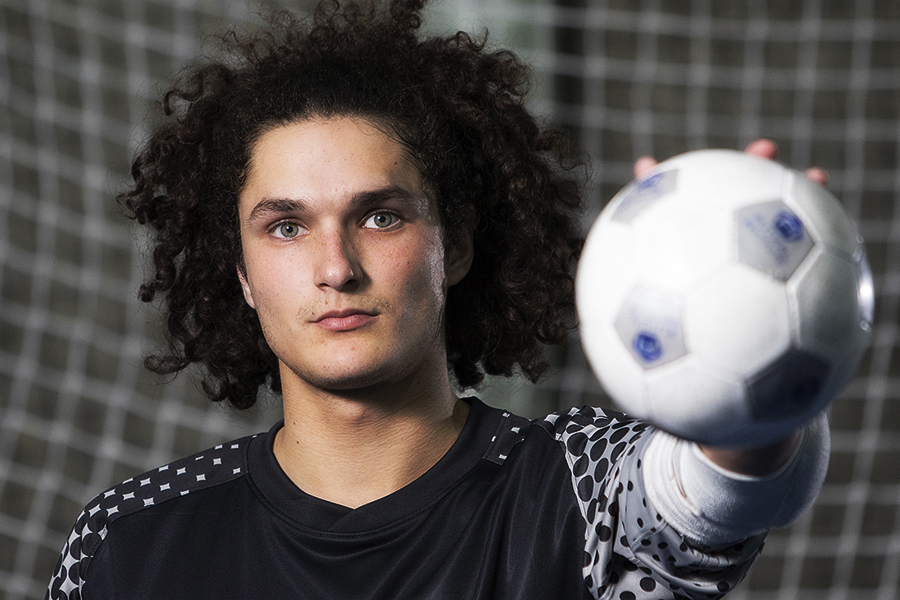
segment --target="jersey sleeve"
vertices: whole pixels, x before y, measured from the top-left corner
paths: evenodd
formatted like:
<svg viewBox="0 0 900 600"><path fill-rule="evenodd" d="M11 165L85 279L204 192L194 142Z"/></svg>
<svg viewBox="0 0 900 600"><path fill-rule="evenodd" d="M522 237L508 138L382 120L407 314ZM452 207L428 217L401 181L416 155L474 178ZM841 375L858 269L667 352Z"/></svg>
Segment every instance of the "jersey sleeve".
<svg viewBox="0 0 900 600"><path fill-rule="evenodd" d="M171 501L199 490L222 484L242 475L244 468L242 459L244 446L255 436L249 436L172 463L130 479L97 496L88 503L77 519L66 541L45 595L45 600L80 600L87 581L90 566L114 522L121 518L158 504Z"/></svg>
<svg viewBox="0 0 900 600"><path fill-rule="evenodd" d="M571 476L572 489L585 522L583 577L593 598L718 598L732 589L742 580L757 557L765 539L765 533L724 547L710 548L691 542L662 517L648 499L642 474L644 453L656 430L645 423L632 420L618 413L590 407L584 407L548 416L542 424L562 446Z"/></svg>

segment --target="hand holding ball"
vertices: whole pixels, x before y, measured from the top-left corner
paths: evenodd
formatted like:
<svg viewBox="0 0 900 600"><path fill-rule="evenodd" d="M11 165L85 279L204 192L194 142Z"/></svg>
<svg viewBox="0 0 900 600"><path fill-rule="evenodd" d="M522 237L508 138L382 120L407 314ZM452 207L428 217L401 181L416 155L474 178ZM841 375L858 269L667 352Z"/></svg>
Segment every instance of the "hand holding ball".
<svg viewBox="0 0 900 600"><path fill-rule="evenodd" d="M736 151L708 150L688 153L661 163L613 197L591 229L577 270L576 291L582 339L588 359L604 387L623 411L686 439L718 446L756 446L782 438L824 409L852 377L868 341L872 320L873 298L871 277L860 235L833 195L801 174L776 163Z"/></svg>

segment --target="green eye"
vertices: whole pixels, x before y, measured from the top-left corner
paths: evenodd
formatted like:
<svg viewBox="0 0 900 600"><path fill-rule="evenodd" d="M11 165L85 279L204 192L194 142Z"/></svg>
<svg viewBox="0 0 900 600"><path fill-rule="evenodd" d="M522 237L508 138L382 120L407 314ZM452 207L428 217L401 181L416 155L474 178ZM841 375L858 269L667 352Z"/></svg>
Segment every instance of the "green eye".
<svg viewBox="0 0 900 600"><path fill-rule="evenodd" d="M379 228L386 228L395 224L399 219L397 216L386 212L373 213L366 221L365 224L366 227Z"/></svg>
<svg viewBox="0 0 900 600"><path fill-rule="evenodd" d="M299 235L301 231L300 226L295 223L287 222L278 225L275 229L275 233L276 237L287 238L293 238Z"/></svg>

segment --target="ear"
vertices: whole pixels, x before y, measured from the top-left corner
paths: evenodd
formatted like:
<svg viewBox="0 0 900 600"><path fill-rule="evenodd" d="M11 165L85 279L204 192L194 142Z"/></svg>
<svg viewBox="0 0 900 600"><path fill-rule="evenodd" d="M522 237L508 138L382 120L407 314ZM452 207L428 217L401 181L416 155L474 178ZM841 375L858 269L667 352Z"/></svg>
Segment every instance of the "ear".
<svg viewBox="0 0 900 600"><path fill-rule="evenodd" d="M243 267L239 265L236 268L237 272L242 288L245 299L248 305L255 310L256 307L249 284L247 280Z"/></svg>
<svg viewBox="0 0 900 600"><path fill-rule="evenodd" d="M474 227L470 225L464 228L458 241L453 247L447 249L445 256L445 274L448 287L454 285L463 279L468 272L472 264L474 257Z"/></svg>

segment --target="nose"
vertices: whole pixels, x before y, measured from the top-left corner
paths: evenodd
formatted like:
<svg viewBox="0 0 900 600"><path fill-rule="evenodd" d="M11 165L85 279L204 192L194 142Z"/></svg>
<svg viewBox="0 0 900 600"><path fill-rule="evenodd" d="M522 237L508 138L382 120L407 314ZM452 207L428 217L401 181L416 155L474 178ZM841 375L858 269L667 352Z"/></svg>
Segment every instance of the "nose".
<svg viewBox="0 0 900 600"><path fill-rule="evenodd" d="M321 238L317 250L315 278L317 287L324 289L330 288L340 291L347 291L358 286L363 276L362 269L356 247L343 231L330 231L328 232L320 232Z"/></svg>

